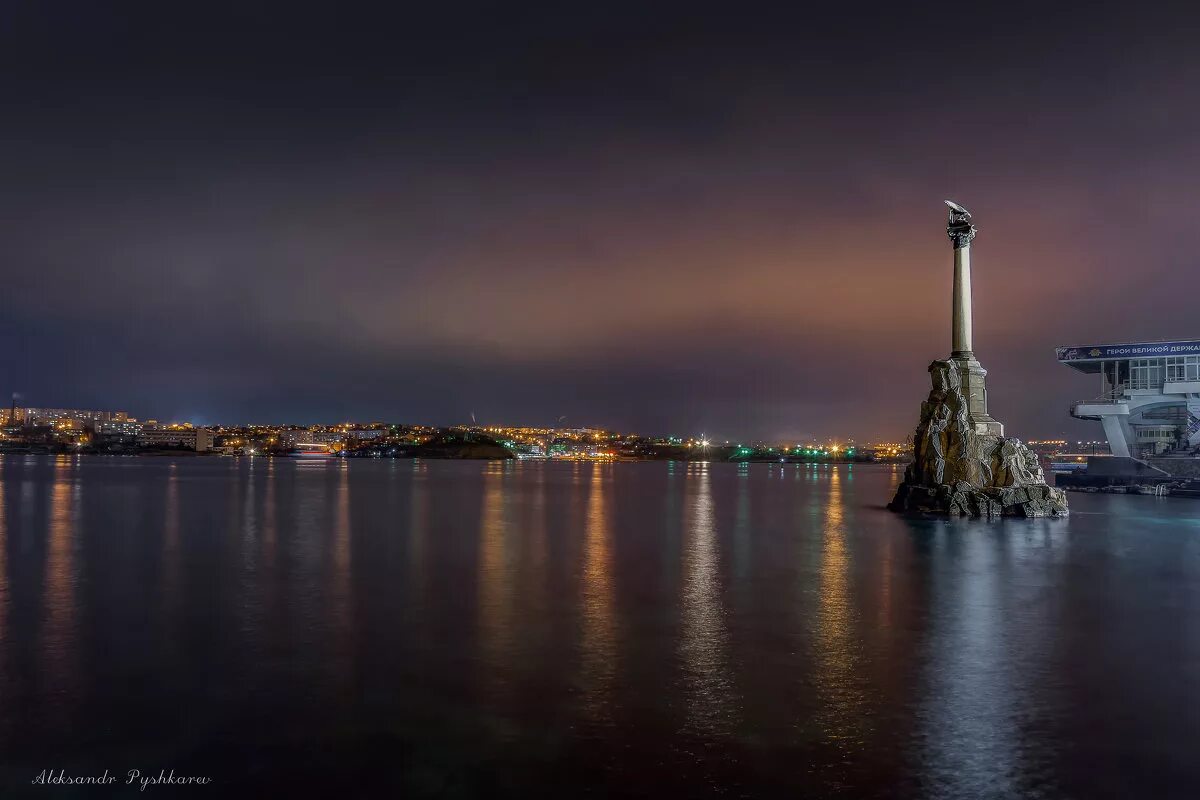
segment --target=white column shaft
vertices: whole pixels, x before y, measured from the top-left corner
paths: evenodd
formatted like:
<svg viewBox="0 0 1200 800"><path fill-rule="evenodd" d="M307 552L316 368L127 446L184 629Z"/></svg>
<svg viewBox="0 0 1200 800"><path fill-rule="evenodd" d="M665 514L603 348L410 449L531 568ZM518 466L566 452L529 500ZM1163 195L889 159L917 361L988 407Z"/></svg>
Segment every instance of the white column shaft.
<svg viewBox="0 0 1200 800"><path fill-rule="evenodd" d="M972 353L972 302L970 256L970 245L954 249L954 267L952 321L952 355Z"/></svg>

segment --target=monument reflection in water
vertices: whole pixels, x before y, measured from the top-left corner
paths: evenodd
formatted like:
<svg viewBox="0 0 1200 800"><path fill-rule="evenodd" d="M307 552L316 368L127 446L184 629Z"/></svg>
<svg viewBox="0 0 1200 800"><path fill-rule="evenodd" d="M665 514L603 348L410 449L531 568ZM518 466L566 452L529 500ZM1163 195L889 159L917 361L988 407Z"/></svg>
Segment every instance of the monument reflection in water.
<svg viewBox="0 0 1200 800"><path fill-rule="evenodd" d="M1200 735L1200 514L1192 504L1141 496L1081 495L1070 519L985 522L909 520L878 505L901 478L889 467L795 465L474 463L392 461L188 460L9 457L0 461L0 773L6 795L21 792L43 768L86 774L133 769L212 776L225 796L286 793L527 796L532 793L799 794L808 797L1188 796L1200 783L1192 746Z"/></svg>

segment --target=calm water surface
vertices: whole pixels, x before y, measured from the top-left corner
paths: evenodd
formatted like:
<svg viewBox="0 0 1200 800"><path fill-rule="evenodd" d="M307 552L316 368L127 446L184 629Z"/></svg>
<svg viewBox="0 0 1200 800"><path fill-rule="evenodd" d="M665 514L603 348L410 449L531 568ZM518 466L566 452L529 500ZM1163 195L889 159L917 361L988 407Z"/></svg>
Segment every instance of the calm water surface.
<svg viewBox="0 0 1200 800"><path fill-rule="evenodd" d="M320 792L328 796L781 795L812 797L1196 797L1200 791L1200 502L1133 496L1071 495L1073 516L1063 521L948 522L904 520L882 509L900 475L890 467L648 464L577 464L9 457L0 461L0 796L53 794L28 782L45 768L80 774L168 769L215 778L216 786L158 790L206 797Z"/></svg>

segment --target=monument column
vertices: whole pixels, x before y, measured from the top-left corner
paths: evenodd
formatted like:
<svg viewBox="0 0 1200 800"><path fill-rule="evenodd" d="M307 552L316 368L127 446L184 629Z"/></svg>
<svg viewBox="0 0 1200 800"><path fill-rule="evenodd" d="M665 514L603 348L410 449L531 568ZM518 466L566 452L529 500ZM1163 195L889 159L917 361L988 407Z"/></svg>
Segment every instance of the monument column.
<svg viewBox="0 0 1200 800"><path fill-rule="evenodd" d="M953 245L952 348L950 358L935 360L929 366L932 388L921 408L920 420L913 438L913 460L889 507L893 511L993 517L1004 516L1044 517L1068 514L1065 491L1047 485L1037 456L1018 440L1003 438L1003 426L988 414L984 370L973 354L970 244L976 232L967 209L947 200L950 213L947 231Z"/></svg>
<svg viewBox="0 0 1200 800"><path fill-rule="evenodd" d="M947 199L946 204L950 208L947 233L953 245L952 346L950 359L958 368L962 384L962 392L968 403L968 415L976 434L1003 436L1003 425L988 414L985 381L987 372L975 358L973 351L973 331L970 251L976 230L968 210Z"/></svg>
<svg viewBox="0 0 1200 800"><path fill-rule="evenodd" d="M956 239L952 232L951 237L954 242L954 265L952 311L952 358L971 358L973 353L972 338L972 298L971 281L970 242L975 233L975 228L969 225L969 233ZM965 240L964 244L958 243Z"/></svg>

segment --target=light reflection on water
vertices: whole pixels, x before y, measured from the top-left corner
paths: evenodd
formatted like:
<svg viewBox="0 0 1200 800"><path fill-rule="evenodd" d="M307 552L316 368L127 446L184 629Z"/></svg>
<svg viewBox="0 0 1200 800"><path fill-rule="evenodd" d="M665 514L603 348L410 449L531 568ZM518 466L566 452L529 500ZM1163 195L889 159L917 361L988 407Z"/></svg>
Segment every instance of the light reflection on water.
<svg viewBox="0 0 1200 800"><path fill-rule="evenodd" d="M411 464L410 476L408 534L407 540L408 552L408 568L404 577L410 605L419 609L424 606L429 582L432 578L426 562L429 557L430 537L430 513L428 467L419 460L413 460Z"/></svg>
<svg viewBox="0 0 1200 800"><path fill-rule="evenodd" d="M526 795L585 786L610 793L769 794L784 791L805 796L1131 796L1148 784L1154 796L1185 795L1200 779L1189 745L1200 735L1200 546L1193 504L1136 497L1075 496L1069 520L990 523L905 520L883 510L900 474L895 468L700 464L497 464L426 462L0 458L0 743L12 773L92 763L101 729L108 753L152 751L167 766L219 764L226 775L256 789L330 790L399 752L405 767L386 777L396 794Z"/></svg>
<svg viewBox="0 0 1200 800"><path fill-rule="evenodd" d="M584 707L591 718L603 721L611 720L613 680L616 674L618 656L613 605L613 582L611 567L609 512L606 496L606 470L611 469L608 465L592 464L585 529L581 592L581 666Z"/></svg>
<svg viewBox="0 0 1200 800"><path fill-rule="evenodd" d="M42 631L43 680L50 686L69 687L75 683L76 635L76 601L75 594L77 578L75 559L76 513L81 484L74 479L72 459L65 455L55 458L54 477L50 490L44 585L44 620ZM65 714L68 701L76 692L61 693L51 705L52 714Z"/></svg>
<svg viewBox="0 0 1200 800"><path fill-rule="evenodd" d="M335 494L335 517L333 533L332 562L332 572L334 588L332 595L334 608L333 615L339 627L349 627L349 615L351 568L352 551L351 546L351 520L350 471L348 462L342 461L339 466L337 487Z"/></svg>
<svg viewBox="0 0 1200 800"><path fill-rule="evenodd" d="M327 603L330 626L329 645L333 654L332 665L339 693L349 690L357 655L354 639L356 623L352 582L354 565L352 553L350 464L345 459L338 463L336 485L333 494L334 515L329 558L329 587Z"/></svg>
<svg viewBox="0 0 1200 800"><path fill-rule="evenodd" d="M830 470L828 477L828 494L824 507L823 542L821 550L819 601L815 623L816 650L815 683L819 700L818 721L826 743L831 746L838 762L843 763L865 747L865 738L862 726L870 722L863 713L865 704L860 679L862 669L858 614L851 591L850 556L847 540L847 509L844 502L842 468Z"/></svg>
<svg viewBox="0 0 1200 800"><path fill-rule="evenodd" d="M534 486L525 525L527 530L527 548L521 562L526 565L526 570L522 577L528 617L544 617L553 601L547 597L547 573L549 557L549 541L547 521L547 489L546 470L535 463L533 475ZM540 627L534 629L533 636L542 646L544 633Z"/></svg>
<svg viewBox="0 0 1200 800"><path fill-rule="evenodd" d="M1020 708L1012 704L1015 693L1005 652L1009 635L1000 583L1008 576L997 540L967 537L951 528L937 535L934 559L954 558L957 570L936 571L932 586L933 603L956 607L958 614L937 618L928 636L924 698L920 715L923 756L929 766L925 778L929 795L943 797L1015 796L1017 719Z"/></svg>
<svg viewBox="0 0 1200 800"><path fill-rule="evenodd" d="M714 519L710 472L707 464L689 465L687 473L690 494L682 552L683 568L682 631L680 646L687 691L688 727L696 732L725 736L736 726L739 704L728 673L728 635L722 596L719 547Z"/></svg>
<svg viewBox="0 0 1200 800"><path fill-rule="evenodd" d="M180 517L179 480L178 471L173 463L169 466L165 485L164 516L162 526L162 569L159 582L161 596L159 606L163 630L167 629L178 612L178 600L182 585L181 521Z"/></svg>
<svg viewBox="0 0 1200 800"><path fill-rule="evenodd" d="M7 643L9 606L10 602L10 589L7 564L8 536L8 526L7 522L8 510L6 502L7 489L5 481L0 480L0 649L4 648ZM7 666L0 660L0 672Z"/></svg>
<svg viewBox="0 0 1200 800"><path fill-rule="evenodd" d="M513 597L518 588L509 554L511 531L508 507L512 495L504 487L505 476L503 465L497 462L484 466L484 487L479 526L479 617L478 626L482 656L479 666L482 681L497 695L506 695L510 688L515 667L513 652L517 623L514 616Z"/></svg>
<svg viewBox="0 0 1200 800"><path fill-rule="evenodd" d="M264 566L268 569L274 569L277 531L276 486L276 459L272 458L267 460L266 474L267 473L265 494L262 513L263 517L263 548Z"/></svg>

